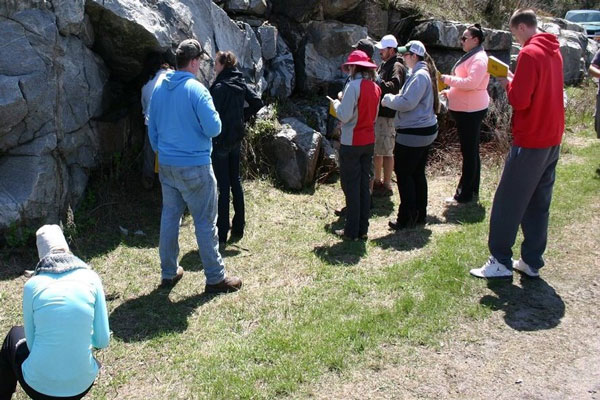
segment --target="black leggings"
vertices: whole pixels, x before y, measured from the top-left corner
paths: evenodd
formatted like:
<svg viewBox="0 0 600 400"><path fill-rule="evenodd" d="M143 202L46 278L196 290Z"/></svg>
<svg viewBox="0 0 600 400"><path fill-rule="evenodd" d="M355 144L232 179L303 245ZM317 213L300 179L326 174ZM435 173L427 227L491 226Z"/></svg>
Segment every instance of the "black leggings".
<svg viewBox="0 0 600 400"><path fill-rule="evenodd" d="M456 122L462 156L463 160L461 177L454 197L459 202L467 202L472 200L474 196L478 196L480 183L480 170L481 166L479 149L480 141L480 131L482 122L487 112L487 109L475 112L463 112L451 111L451 115Z"/></svg>
<svg viewBox="0 0 600 400"><path fill-rule="evenodd" d="M430 146L418 147L409 147L396 143L394 151L394 167L397 179L398 190L400 195L400 203L397 221L400 224L411 224L415 222L421 222L425 221L427 204L427 183L425 170Z"/></svg>
<svg viewBox="0 0 600 400"><path fill-rule="evenodd" d="M26 343L24 328L21 326L14 326L8 333L3 343L0 353L0 400L10 400L13 394L16 390L17 380L29 397L34 400L78 400L84 397L91 388L91 386L81 394L69 397L58 397L45 395L34 390L26 383L22 375L21 366L29 355L29 350Z"/></svg>

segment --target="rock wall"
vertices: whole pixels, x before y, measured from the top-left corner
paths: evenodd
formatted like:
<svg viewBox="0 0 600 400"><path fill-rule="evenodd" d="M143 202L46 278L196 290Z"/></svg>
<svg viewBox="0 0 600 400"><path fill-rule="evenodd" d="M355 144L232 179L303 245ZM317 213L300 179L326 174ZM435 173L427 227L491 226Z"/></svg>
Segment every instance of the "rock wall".
<svg viewBox="0 0 600 400"><path fill-rule="evenodd" d="M97 166L99 149L99 143L91 120L102 113L102 96L108 73L103 61L88 48L82 39L71 34L63 35L59 33L59 25L65 32L82 33L71 24L69 15L55 14L41 2L35 2L40 7L21 10L21 7L2 10L6 13L0 16L0 34L5 44L0 49L0 229L18 220L35 221L56 220L69 204L76 204L84 191L89 170Z"/></svg>
<svg viewBox="0 0 600 400"><path fill-rule="evenodd" d="M448 72L461 53L459 38L466 25L457 22L425 20L411 8L399 9L384 8L375 0L4 0L0 4L0 36L4 40L0 52L0 231L13 223L57 222L69 207L75 207L83 194L90 172L104 162L110 163L114 154L126 152L141 144L144 133L140 112L139 93L144 60L149 52L163 52L173 63L175 48L181 40L191 37L198 38L209 57L197 77L207 86L214 79L213 60L217 50L233 50L237 55L246 78L260 92L282 100L296 93L313 95L332 94L340 90L344 80L340 67L355 42L368 36L376 40L386 33L394 33L401 44L415 37L426 44L441 71ZM543 21L545 29L558 35L565 64L565 82L571 84L581 81L598 45L584 37L579 26L556 19ZM518 53L508 32L489 30L485 46L491 54L508 61Z"/></svg>

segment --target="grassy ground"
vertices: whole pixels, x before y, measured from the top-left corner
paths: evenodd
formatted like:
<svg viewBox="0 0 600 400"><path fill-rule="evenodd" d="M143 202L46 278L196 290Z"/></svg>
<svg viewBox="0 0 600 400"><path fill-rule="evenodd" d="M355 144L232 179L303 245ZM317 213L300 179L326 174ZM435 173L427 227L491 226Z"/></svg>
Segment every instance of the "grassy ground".
<svg viewBox="0 0 600 400"><path fill-rule="evenodd" d="M238 398L309 397L308 388L325 377L376 364L386 348L439 347L443 337L453 334L458 319L480 323L491 315L495 304L478 301L486 285L468 276L468 269L486 261L486 237L490 203L500 170L499 160L487 160L484 176L485 185L478 205L447 209L441 200L453 192L456 175L434 173L430 178L429 222L425 227L396 234L387 230L387 220L393 218L398 199L377 201L367 242L341 242L329 230L341 226L332 211L343 203L339 185L322 185L298 194L284 192L265 181L246 182L248 225L244 240L224 252L228 272L243 277L245 288L239 293L221 296L207 296L202 293L204 281L190 217L185 217L180 238L184 279L171 291L157 289L160 268L157 249L160 212L160 191L144 192L135 181L111 186L110 192L96 188L89 196L89 204L76 215L71 241L73 251L91 264L103 279L108 301L113 339L109 348L96 354L104 367L89 399ZM579 219L587 206L600 199L600 180L596 171L600 163L600 146L591 139L592 131L572 122L577 128L568 134L558 171L552 210L549 252L562 252L556 233ZM22 270L34 266L35 249L1 249L0 288L0 333L21 322L20 301L24 281ZM579 90L574 94L578 99L586 92ZM579 122L589 124L589 115Z"/></svg>

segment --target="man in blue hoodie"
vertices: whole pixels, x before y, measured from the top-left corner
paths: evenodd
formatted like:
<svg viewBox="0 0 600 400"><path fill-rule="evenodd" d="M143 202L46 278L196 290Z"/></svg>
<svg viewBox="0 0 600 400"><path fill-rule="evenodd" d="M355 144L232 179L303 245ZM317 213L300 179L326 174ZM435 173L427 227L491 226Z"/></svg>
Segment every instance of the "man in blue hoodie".
<svg viewBox="0 0 600 400"><path fill-rule="evenodd" d="M206 279L205 291L212 293L238 291L243 284L239 278L226 276L223 260L219 252L216 223L217 215L217 199L216 182L211 163L212 138L220 134L221 122L209 92L195 77L199 70L204 52L197 40L188 39L181 42L176 51L177 70L168 73L160 85L153 91L148 124L149 138L153 151L158 152L159 166L159 176L162 188L163 202L161 220L159 250L161 261L162 277L161 286L168 287L178 282L183 275L183 268L178 265L179 246L178 242L179 222L187 205L194 220L196 237Z"/></svg>

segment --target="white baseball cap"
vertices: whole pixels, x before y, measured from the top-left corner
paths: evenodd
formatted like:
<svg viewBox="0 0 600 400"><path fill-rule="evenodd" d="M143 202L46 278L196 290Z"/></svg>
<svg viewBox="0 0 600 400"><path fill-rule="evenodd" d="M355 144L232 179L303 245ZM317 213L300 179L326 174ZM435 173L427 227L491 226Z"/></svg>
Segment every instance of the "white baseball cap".
<svg viewBox="0 0 600 400"><path fill-rule="evenodd" d="M389 34L382 37L381 41L375 44L375 47L379 49L390 48L395 48L399 45L396 39L393 34Z"/></svg>
<svg viewBox="0 0 600 400"><path fill-rule="evenodd" d="M425 55L426 51L425 47L423 43L417 40L414 40L409 42L404 46L398 48L398 52L402 54L407 52L411 52L412 53L422 57Z"/></svg>

